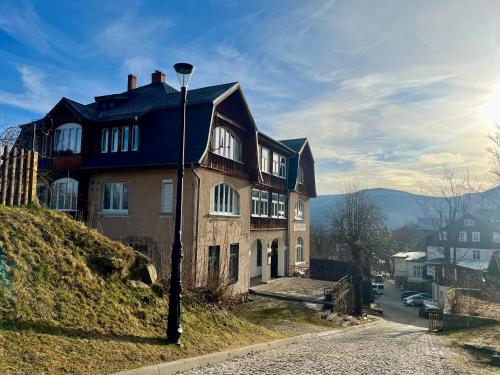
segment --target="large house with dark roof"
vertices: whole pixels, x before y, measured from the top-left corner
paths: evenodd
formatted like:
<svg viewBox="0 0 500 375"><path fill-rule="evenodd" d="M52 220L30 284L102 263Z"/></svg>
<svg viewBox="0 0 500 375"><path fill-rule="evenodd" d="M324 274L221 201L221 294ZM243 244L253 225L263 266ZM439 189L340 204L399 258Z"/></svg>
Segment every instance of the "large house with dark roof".
<svg viewBox="0 0 500 375"><path fill-rule="evenodd" d="M251 279L264 282L309 266L309 200L316 196L313 155L307 139L277 140L259 132L238 82L189 90L187 110L183 222L184 276L198 286L203 286L213 275L231 281L235 293L248 291ZM86 105L64 98L41 120L25 125L18 143L33 145L40 152L38 197L41 203L82 218L109 237L129 244L151 256L159 266L164 267L169 261L173 237L176 179L180 115L180 92L167 84L163 73L155 70L150 84L137 88L135 76L129 75L128 90L122 93L95 97L95 102Z"/></svg>

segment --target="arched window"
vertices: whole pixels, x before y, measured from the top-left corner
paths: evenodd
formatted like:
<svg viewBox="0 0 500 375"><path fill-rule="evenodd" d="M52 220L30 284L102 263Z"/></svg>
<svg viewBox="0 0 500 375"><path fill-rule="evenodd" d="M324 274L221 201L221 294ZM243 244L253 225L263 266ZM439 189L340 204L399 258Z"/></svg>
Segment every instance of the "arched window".
<svg viewBox="0 0 500 375"><path fill-rule="evenodd" d="M224 127L218 127L215 128L213 132L212 143L212 152L219 155L233 160L240 161L241 159L241 145L238 139L231 131Z"/></svg>
<svg viewBox="0 0 500 375"><path fill-rule="evenodd" d="M231 186L224 183L222 183L215 186L212 190L212 202L211 213L215 215L239 215L239 195L235 189Z"/></svg>
<svg viewBox="0 0 500 375"><path fill-rule="evenodd" d="M296 203L295 206L295 219L302 220L304 219L304 205L303 201L299 199Z"/></svg>
<svg viewBox="0 0 500 375"><path fill-rule="evenodd" d="M296 241L296 262L303 262L304 260L304 245L302 237L298 237Z"/></svg>
<svg viewBox="0 0 500 375"><path fill-rule="evenodd" d="M76 211L77 207L78 181L71 178L63 178L53 182L52 189L52 195L51 200L52 204L52 208L62 211Z"/></svg>
<svg viewBox="0 0 500 375"><path fill-rule="evenodd" d="M54 151L60 152L65 151L70 151L73 153L77 154L81 152L81 146L82 128L79 124L73 123L67 123L56 128L55 132L54 147Z"/></svg>

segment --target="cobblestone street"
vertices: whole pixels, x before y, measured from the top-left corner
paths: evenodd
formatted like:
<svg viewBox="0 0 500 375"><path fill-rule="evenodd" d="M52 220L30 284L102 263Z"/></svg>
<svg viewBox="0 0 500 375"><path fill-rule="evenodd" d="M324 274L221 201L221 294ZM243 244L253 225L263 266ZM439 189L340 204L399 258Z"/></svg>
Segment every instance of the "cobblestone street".
<svg viewBox="0 0 500 375"><path fill-rule="evenodd" d="M476 374L473 368L464 368L464 358L443 344L438 336L427 334L426 330L420 327L390 322L383 320L364 327L355 328L333 335L312 339L305 343L289 345L281 348L253 354L237 359L204 368L193 370L187 374L396 374L400 375L407 374Z"/></svg>

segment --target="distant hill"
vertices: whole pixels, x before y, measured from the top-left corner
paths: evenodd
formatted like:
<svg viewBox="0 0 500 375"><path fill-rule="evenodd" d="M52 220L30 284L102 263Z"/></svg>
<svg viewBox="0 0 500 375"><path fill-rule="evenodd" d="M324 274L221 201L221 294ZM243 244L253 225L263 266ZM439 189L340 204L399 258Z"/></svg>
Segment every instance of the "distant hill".
<svg viewBox="0 0 500 375"><path fill-rule="evenodd" d="M424 217L421 206L423 199L441 199L436 197L426 197L422 195L410 193L403 191L379 188L365 190L368 195L384 212L386 223L390 228L395 228L407 222L416 222L417 218ZM322 222L327 222L329 213L333 210L335 206L344 196L344 194L337 194L333 195L321 195L311 201L311 222L314 224ZM487 201L491 200L493 196L500 193L500 188L497 188L478 193L480 199Z"/></svg>

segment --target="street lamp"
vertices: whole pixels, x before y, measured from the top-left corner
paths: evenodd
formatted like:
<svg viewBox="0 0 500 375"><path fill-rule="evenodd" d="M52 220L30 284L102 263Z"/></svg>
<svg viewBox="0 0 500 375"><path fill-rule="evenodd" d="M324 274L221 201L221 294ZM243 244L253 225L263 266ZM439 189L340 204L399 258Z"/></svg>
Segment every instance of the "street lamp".
<svg viewBox="0 0 500 375"><path fill-rule="evenodd" d="M181 84L181 118L179 136L179 153L177 173L177 181L174 240L172 250L171 274L167 331L167 336L169 341L181 346L180 338L183 332L181 322L181 297L182 287L181 283L182 265L182 259L183 255L181 233L183 198L183 191L185 136L186 113L187 91L187 86L194 69L193 65L186 63L176 63L174 68Z"/></svg>

